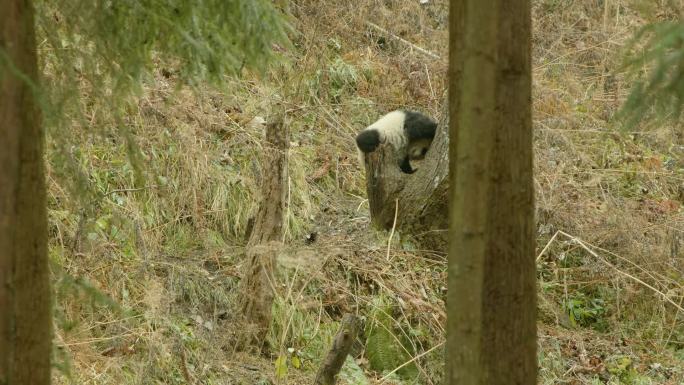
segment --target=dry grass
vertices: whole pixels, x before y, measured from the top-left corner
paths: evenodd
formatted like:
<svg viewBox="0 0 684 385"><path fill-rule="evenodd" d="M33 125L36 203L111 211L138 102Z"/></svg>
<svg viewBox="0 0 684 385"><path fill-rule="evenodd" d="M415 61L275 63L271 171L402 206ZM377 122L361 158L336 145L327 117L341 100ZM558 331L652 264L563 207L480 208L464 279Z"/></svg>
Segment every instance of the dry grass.
<svg viewBox="0 0 684 385"><path fill-rule="evenodd" d="M81 162L98 197L88 208L71 198L58 174L50 174L51 255L55 265L58 361L71 368L72 382L82 384L162 383L253 384L259 380L295 384L308 382L321 351L325 350L342 312L362 313L373 328L385 328L403 350L402 362L411 361L421 383L439 383L445 320L444 302L445 266L439 256L412 249L407 239L369 230L363 178L354 158L353 134L381 113L400 106L418 107L437 116L446 84L446 1L369 0L356 2L299 1L290 5L298 31L296 51L285 53L290 61L262 79L247 73L224 90L176 91L172 68L161 68L127 122L143 152L146 186L136 186L124 144L116 138L84 135L74 126ZM652 383L674 384L683 381L684 326L679 313L684 297L684 213L684 153L680 126L645 127L637 133L618 133L614 115L630 87L620 69L621 47L642 20L630 3L622 0L534 1L534 85L535 163L539 232L540 382L545 384ZM245 230L259 190L261 126L253 121L285 106L292 134L286 236L270 340L275 355L264 357L234 352L233 291L240 276ZM438 60L367 25L369 20L399 37L439 56ZM277 379L274 363L279 355L288 358L288 375ZM367 353L356 361L378 384L385 373L371 372ZM94 102L94 115L103 116L107 108ZM70 378L57 371L56 383L68 383ZM52 171L61 167L54 153L50 156ZM313 245L304 244L309 233L318 234ZM576 308L578 319L569 319L569 304Z"/></svg>

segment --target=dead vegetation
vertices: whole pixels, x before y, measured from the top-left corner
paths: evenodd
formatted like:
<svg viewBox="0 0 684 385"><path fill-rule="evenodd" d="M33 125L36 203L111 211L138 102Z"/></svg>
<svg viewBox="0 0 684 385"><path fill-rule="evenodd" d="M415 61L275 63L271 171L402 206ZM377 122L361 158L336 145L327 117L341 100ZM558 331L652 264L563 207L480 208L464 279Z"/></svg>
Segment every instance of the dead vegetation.
<svg viewBox="0 0 684 385"><path fill-rule="evenodd" d="M175 90L173 67L161 67L127 122L143 154L145 186L138 186L123 142L115 137L83 134L84 127L73 125L76 155L97 198L84 204L67 192L55 151L49 157L51 255L56 291L57 383L204 383L209 384L310 383L344 312L365 316L364 344L355 346L342 372L348 383L440 383L444 333L445 264L439 252L415 250L408 236L370 230L362 171L356 161L352 135L381 113L407 105L439 116L446 77L446 1L369 0L357 2L296 1L289 4L298 32L294 51L284 53L288 61L262 79L247 73L224 90ZM534 108L538 237L540 384L677 384L684 381L684 327L681 317L684 295L684 144L680 125L643 126L636 132L623 133L614 116L630 87L620 66L623 44L644 20L627 0L534 1ZM269 116L273 99L282 100L291 134L288 186L283 234L287 247L278 258L281 268L268 338L272 356L261 357L235 352L234 343L244 331L234 328L237 286L246 256L244 236L256 208L262 140L259 117ZM107 106L93 102L93 116L105 120ZM419 51L399 38L441 58ZM389 33L368 25L369 19Z"/></svg>

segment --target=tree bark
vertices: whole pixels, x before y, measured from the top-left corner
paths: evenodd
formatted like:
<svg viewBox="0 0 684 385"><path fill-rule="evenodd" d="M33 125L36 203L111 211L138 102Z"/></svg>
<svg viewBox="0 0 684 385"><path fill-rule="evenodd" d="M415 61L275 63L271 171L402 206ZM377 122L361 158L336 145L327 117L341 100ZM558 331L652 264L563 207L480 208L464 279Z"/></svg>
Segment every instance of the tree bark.
<svg viewBox="0 0 684 385"><path fill-rule="evenodd" d="M248 338L248 344L263 347L272 317L271 310L274 297L274 274L276 263L276 256L282 245L283 210L284 206L287 182L287 161L289 141L289 128L283 124L282 118L278 117L273 122L266 125L266 136L263 148L262 183L262 194L258 209L247 247L247 262L245 272L240 283L240 308L242 316L253 332Z"/></svg>
<svg viewBox="0 0 684 385"><path fill-rule="evenodd" d="M453 0L451 4L450 26L451 106L451 189L448 310L447 364L449 384L536 384L536 297L534 251L534 201L532 171L531 74L531 13L529 0Z"/></svg>
<svg viewBox="0 0 684 385"><path fill-rule="evenodd" d="M355 316L351 314L345 314L341 322L339 330L334 339L333 344L317 373L314 384L317 385L334 385L337 380L337 376L341 369L345 361L362 326L360 320Z"/></svg>
<svg viewBox="0 0 684 385"><path fill-rule="evenodd" d="M47 244L46 188L43 163L44 133L41 127L40 115L35 102L35 93L39 85L32 2L26 0L0 0L0 13L0 384L50 384L51 324L50 289Z"/></svg>

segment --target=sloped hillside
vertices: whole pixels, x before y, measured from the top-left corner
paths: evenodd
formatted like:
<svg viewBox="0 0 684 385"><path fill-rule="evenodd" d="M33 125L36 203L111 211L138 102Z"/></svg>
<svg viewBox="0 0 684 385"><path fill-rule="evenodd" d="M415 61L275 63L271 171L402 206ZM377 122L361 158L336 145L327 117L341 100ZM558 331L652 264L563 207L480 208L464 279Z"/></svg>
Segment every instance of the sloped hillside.
<svg viewBox="0 0 684 385"><path fill-rule="evenodd" d="M297 32L292 50L282 52L285 60L262 77L246 72L220 90L200 86L193 90L177 88L177 67L160 62L157 76L144 84L144 92L125 122L141 152L144 167L138 176L127 153L128 143L113 132L90 134L84 121L75 121L69 132L60 133L74 143L71 155L92 193L86 200L70 191L65 157L52 146L49 153L50 251L57 294L55 304L57 383L100 384L302 384L310 382L344 312L357 312L367 320L363 340L345 366L343 380L350 384L381 383L439 384L443 368L446 274L443 252L414 249L409 237L370 229L363 175L356 161L353 135L383 113L405 105L438 116L447 83L447 0L301 1L288 3ZM625 0L535 0L533 53L535 154L538 230L540 384L679 384L684 382L684 328L681 317L684 295L684 142L682 126L646 124L626 133L614 116L631 87L622 65L624 44L647 18L640 8ZM235 292L244 261L245 231L258 197L263 124L278 109L285 109L291 132L285 238L288 247L281 253L273 324L269 334L272 356L235 351ZM93 119L108 119L107 106L93 98L90 107ZM654 17L671 17L673 11L664 6Z"/></svg>

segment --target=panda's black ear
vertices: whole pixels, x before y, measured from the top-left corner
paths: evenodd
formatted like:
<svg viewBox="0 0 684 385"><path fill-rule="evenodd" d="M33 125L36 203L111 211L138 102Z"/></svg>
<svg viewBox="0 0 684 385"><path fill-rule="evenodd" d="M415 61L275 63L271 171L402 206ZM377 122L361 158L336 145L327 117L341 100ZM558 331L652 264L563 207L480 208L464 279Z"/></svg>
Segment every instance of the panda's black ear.
<svg viewBox="0 0 684 385"><path fill-rule="evenodd" d="M379 146L380 142L380 135L377 129L368 129L362 131L357 135L356 140L357 145L360 150L365 153L373 152Z"/></svg>

